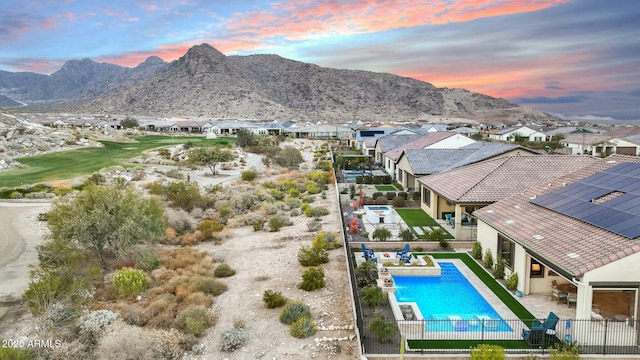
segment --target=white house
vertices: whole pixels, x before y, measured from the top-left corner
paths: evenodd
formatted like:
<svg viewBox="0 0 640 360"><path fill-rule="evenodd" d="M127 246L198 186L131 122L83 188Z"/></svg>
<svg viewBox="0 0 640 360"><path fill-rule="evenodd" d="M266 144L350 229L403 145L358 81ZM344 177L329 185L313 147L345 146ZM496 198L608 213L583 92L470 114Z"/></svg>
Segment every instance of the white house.
<svg viewBox="0 0 640 360"><path fill-rule="evenodd" d="M525 126L520 126L518 127L514 127L506 128L494 133L489 135L489 139L514 142L518 138L525 138L526 141L539 142L546 141L546 135L539 130L533 129L529 127Z"/></svg>
<svg viewBox="0 0 640 360"><path fill-rule="evenodd" d="M477 210L473 214L478 220L478 241L484 251L489 251L495 259L499 257L505 261L507 275L518 273L518 289L526 296L530 294L551 294L553 279L565 290L570 301L576 303L575 318L595 321L574 322L573 339L583 346L602 346L605 342L609 345L637 346L639 330L630 319L638 319L640 291L640 157L613 155L593 163L581 169L551 181L545 182L522 192ZM604 339L605 326L609 327L609 335L613 330L615 335Z"/></svg>

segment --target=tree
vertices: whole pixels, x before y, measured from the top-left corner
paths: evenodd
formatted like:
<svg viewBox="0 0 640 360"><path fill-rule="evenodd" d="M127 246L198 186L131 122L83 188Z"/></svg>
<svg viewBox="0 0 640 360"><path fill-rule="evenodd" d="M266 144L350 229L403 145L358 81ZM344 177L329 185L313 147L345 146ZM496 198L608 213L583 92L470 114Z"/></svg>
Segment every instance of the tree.
<svg viewBox="0 0 640 360"><path fill-rule="evenodd" d="M138 120L134 118L129 117L125 117L125 119L121 120L120 123L121 126L126 129L133 128L138 128L139 124Z"/></svg>
<svg viewBox="0 0 640 360"><path fill-rule="evenodd" d="M51 235L54 240L69 241L96 254L99 258L103 268L107 269L107 257L111 255L118 257L126 254L139 243L156 241L161 238L167 225L167 221L162 204L156 197L148 198L131 188L120 188L111 185L107 186L90 186L73 199L62 199L57 201L54 207L48 214L48 224L51 231Z"/></svg>
<svg viewBox="0 0 640 360"><path fill-rule="evenodd" d="M372 236L375 239L380 241L384 241L388 240L392 236L391 232L387 229L383 227L378 227L373 231Z"/></svg>
<svg viewBox="0 0 640 360"><path fill-rule="evenodd" d="M407 228L400 230L399 234L398 234L400 239L404 242L408 242L413 241L416 239L415 236L411 230L412 229Z"/></svg>
<svg viewBox="0 0 640 360"><path fill-rule="evenodd" d="M274 161L281 166L289 167L293 168L297 168L304 160L299 150L292 146L286 146L279 150L275 157Z"/></svg>
<svg viewBox="0 0 640 360"><path fill-rule="evenodd" d="M216 175L215 169L217 164L221 162L227 162L232 160L236 157L230 151L223 149L218 146L205 146L192 149L189 154L188 162L193 164L200 165L208 166L211 170L213 175Z"/></svg>
<svg viewBox="0 0 640 360"><path fill-rule="evenodd" d="M250 130L245 128L241 128L240 130L239 128L236 134L237 138L236 145L242 148L250 146L254 146L258 144L258 142L255 134Z"/></svg>

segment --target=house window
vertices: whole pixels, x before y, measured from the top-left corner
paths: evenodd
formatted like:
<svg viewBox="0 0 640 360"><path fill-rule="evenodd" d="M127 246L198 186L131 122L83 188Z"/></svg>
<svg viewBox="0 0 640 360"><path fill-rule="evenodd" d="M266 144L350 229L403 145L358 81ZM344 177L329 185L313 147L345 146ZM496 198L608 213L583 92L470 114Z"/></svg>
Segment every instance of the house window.
<svg viewBox="0 0 640 360"><path fill-rule="evenodd" d="M534 137L534 141L542 141L542 137Z"/></svg>
<svg viewBox="0 0 640 360"><path fill-rule="evenodd" d="M510 268L514 265L515 248L515 244L507 238L500 234L498 234L498 241L497 252L498 256L504 260L506 266Z"/></svg>
<svg viewBox="0 0 640 360"><path fill-rule="evenodd" d="M544 277L544 266L535 260L536 259L531 259L530 276L532 278L540 278Z"/></svg>
<svg viewBox="0 0 640 360"><path fill-rule="evenodd" d="M390 160L387 160L387 167L390 168L391 168L391 164Z"/></svg>
<svg viewBox="0 0 640 360"><path fill-rule="evenodd" d="M422 194L422 202L428 207L430 207L430 190L425 187L423 187Z"/></svg>
<svg viewBox="0 0 640 360"><path fill-rule="evenodd" d="M403 171L401 170L399 171L398 172L398 181L401 182L403 181Z"/></svg>

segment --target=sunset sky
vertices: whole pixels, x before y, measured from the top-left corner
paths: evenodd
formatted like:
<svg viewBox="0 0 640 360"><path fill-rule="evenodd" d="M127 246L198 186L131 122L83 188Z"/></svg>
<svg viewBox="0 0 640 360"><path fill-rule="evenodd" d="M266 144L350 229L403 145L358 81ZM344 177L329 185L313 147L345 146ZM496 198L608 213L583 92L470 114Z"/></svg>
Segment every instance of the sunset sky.
<svg viewBox="0 0 640 360"><path fill-rule="evenodd" d="M180 58L191 46L206 42L227 55L273 53L291 59L331 67L387 72L427 81L439 87L458 87L506 99L545 111L567 115L608 116L619 119L640 119L640 1L632 0L293 0L260 1L246 0L156 0L142 1L110 0L3 0L0 4L0 71L28 71L49 74L59 69L66 60L87 58L132 67L155 54L167 62Z"/></svg>

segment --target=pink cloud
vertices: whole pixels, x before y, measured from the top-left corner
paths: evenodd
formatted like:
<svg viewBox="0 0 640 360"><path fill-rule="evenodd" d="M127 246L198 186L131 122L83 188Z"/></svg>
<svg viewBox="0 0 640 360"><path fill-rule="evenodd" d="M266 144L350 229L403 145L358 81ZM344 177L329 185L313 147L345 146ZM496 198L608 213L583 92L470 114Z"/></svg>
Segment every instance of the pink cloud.
<svg viewBox="0 0 640 360"><path fill-rule="evenodd" d="M567 2L570 0L457 0L451 4L443 0L433 1L418 1L414 0L388 1L364 0L345 2L334 0L312 0L296 1L289 1L275 4L269 9L244 13L237 13L233 15L227 28L232 31L247 32L264 39L279 36L292 40L298 40L323 36L329 36L336 33L345 34L375 32L421 25L442 24L453 22L465 22L484 17L497 16L540 10Z"/></svg>

